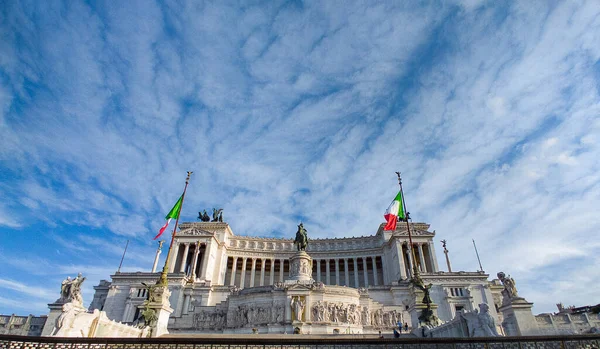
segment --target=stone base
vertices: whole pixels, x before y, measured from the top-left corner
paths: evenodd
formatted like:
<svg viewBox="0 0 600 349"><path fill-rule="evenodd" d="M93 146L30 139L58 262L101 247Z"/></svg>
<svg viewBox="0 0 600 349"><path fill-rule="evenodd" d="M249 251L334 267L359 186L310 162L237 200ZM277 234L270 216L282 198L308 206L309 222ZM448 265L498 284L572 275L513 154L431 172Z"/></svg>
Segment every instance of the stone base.
<svg viewBox="0 0 600 349"><path fill-rule="evenodd" d="M539 335L539 328L536 320L532 313L531 307L532 309L533 303L528 302L523 298L519 297L510 298L510 303L502 305L499 309L503 316L503 321L502 325L507 336L516 336Z"/></svg>
<svg viewBox="0 0 600 349"><path fill-rule="evenodd" d="M174 311L170 306L169 298L171 294L170 290L165 286L159 286L161 287L156 287L153 291L151 302L148 303L148 308L153 309L156 313L157 319L156 323L155 328L152 329L151 337L158 337L169 333L168 329L167 329L169 317Z"/></svg>
<svg viewBox="0 0 600 349"><path fill-rule="evenodd" d="M48 304L50 311L47 317L41 336L52 336L55 330L56 321L63 311L63 307L64 303L58 300L54 303ZM84 312L88 311L82 306L77 306L78 310L78 313Z"/></svg>
<svg viewBox="0 0 600 349"><path fill-rule="evenodd" d="M419 318L424 310L428 308L427 307L426 304L421 303L417 303L412 305L411 305L408 310L409 313L411 318L411 322L412 324L416 324L425 325ZM437 313L438 304L430 304L431 311L433 312L433 317L434 315L437 319L438 318Z"/></svg>
<svg viewBox="0 0 600 349"><path fill-rule="evenodd" d="M290 272L289 276L286 280L286 284L289 281L309 281L313 282L312 275L312 258L304 251L298 251L295 255L290 258Z"/></svg>

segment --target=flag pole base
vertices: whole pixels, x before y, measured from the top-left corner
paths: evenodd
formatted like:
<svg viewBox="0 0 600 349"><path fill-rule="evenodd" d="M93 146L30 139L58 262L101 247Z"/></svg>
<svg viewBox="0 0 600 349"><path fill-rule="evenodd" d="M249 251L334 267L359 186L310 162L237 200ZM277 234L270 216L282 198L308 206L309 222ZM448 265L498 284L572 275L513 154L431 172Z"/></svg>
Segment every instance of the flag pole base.
<svg viewBox="0 0 600 349"><path fill-rule="evenodd" d="M165 266L162 271L158 280L156 283L156 285L164 286L168 286L168 280L167 276L168 272L167 266Z"/></svg>

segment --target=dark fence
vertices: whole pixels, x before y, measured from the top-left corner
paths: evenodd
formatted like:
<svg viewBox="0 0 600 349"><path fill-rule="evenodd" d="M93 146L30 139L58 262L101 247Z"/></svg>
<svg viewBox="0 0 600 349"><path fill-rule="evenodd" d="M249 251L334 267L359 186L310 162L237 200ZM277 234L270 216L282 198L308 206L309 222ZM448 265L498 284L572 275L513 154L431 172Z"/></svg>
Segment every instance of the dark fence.
<svg viewBox="0 0 600 349"><path fill-rule="evenodd" d="M275 338L246 336L187 338L174 337L170 338L80 338L34 337L0 335L0 349L268 349L282 348L307 349L373 349L387 348L410 349L600 349L600 335L524 337L461 338L407 338L391 339L357 338L329 336L323 337L297 335L279 336Z"/></svg>

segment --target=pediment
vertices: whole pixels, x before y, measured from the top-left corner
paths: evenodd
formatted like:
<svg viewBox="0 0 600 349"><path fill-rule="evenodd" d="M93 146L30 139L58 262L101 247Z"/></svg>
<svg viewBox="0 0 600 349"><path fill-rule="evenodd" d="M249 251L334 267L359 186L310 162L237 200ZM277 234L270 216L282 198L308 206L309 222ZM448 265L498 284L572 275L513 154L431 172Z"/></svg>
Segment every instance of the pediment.
<svg viewBox="0 0 600 349"><path fill-rule="evenodd" d="M416 236L435 236L435 234L434 233L422 230L411 230L411 235ZM408 236L408 231L406 230L401 230L403 231L398 231L394 232L394 235Z"/></svg>
<svg viewBox="0 0 600 349"><path fill-rule="evenodd" d="M296 284L292 284L286 287L288 291L301 291L314 289L312 284L305 284L300 283Z"/></svg>
<svg viewBox="0 0 600 349"><path fill-rule="evenodd" d="M210 237L214 236L214 233L212 232L201 229L195 228L191 227L193 228L184 229L177 233L178 238L179 237L184 236L203 236Z"/></svg>

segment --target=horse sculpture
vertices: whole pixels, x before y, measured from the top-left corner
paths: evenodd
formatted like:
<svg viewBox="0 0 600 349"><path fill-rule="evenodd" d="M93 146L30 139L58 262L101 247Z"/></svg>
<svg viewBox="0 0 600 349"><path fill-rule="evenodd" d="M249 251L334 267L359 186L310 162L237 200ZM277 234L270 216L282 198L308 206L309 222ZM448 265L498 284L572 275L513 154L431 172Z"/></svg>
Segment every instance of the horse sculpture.
<svg viewBox="0 0 600 349"><path fill-rule="evenodd" d="M298 251L305 251L307 247L308 243L307 232L305 228L303 227L303 223L298 224L298 228L294 242L294 243L297 247Z"/></svg>

